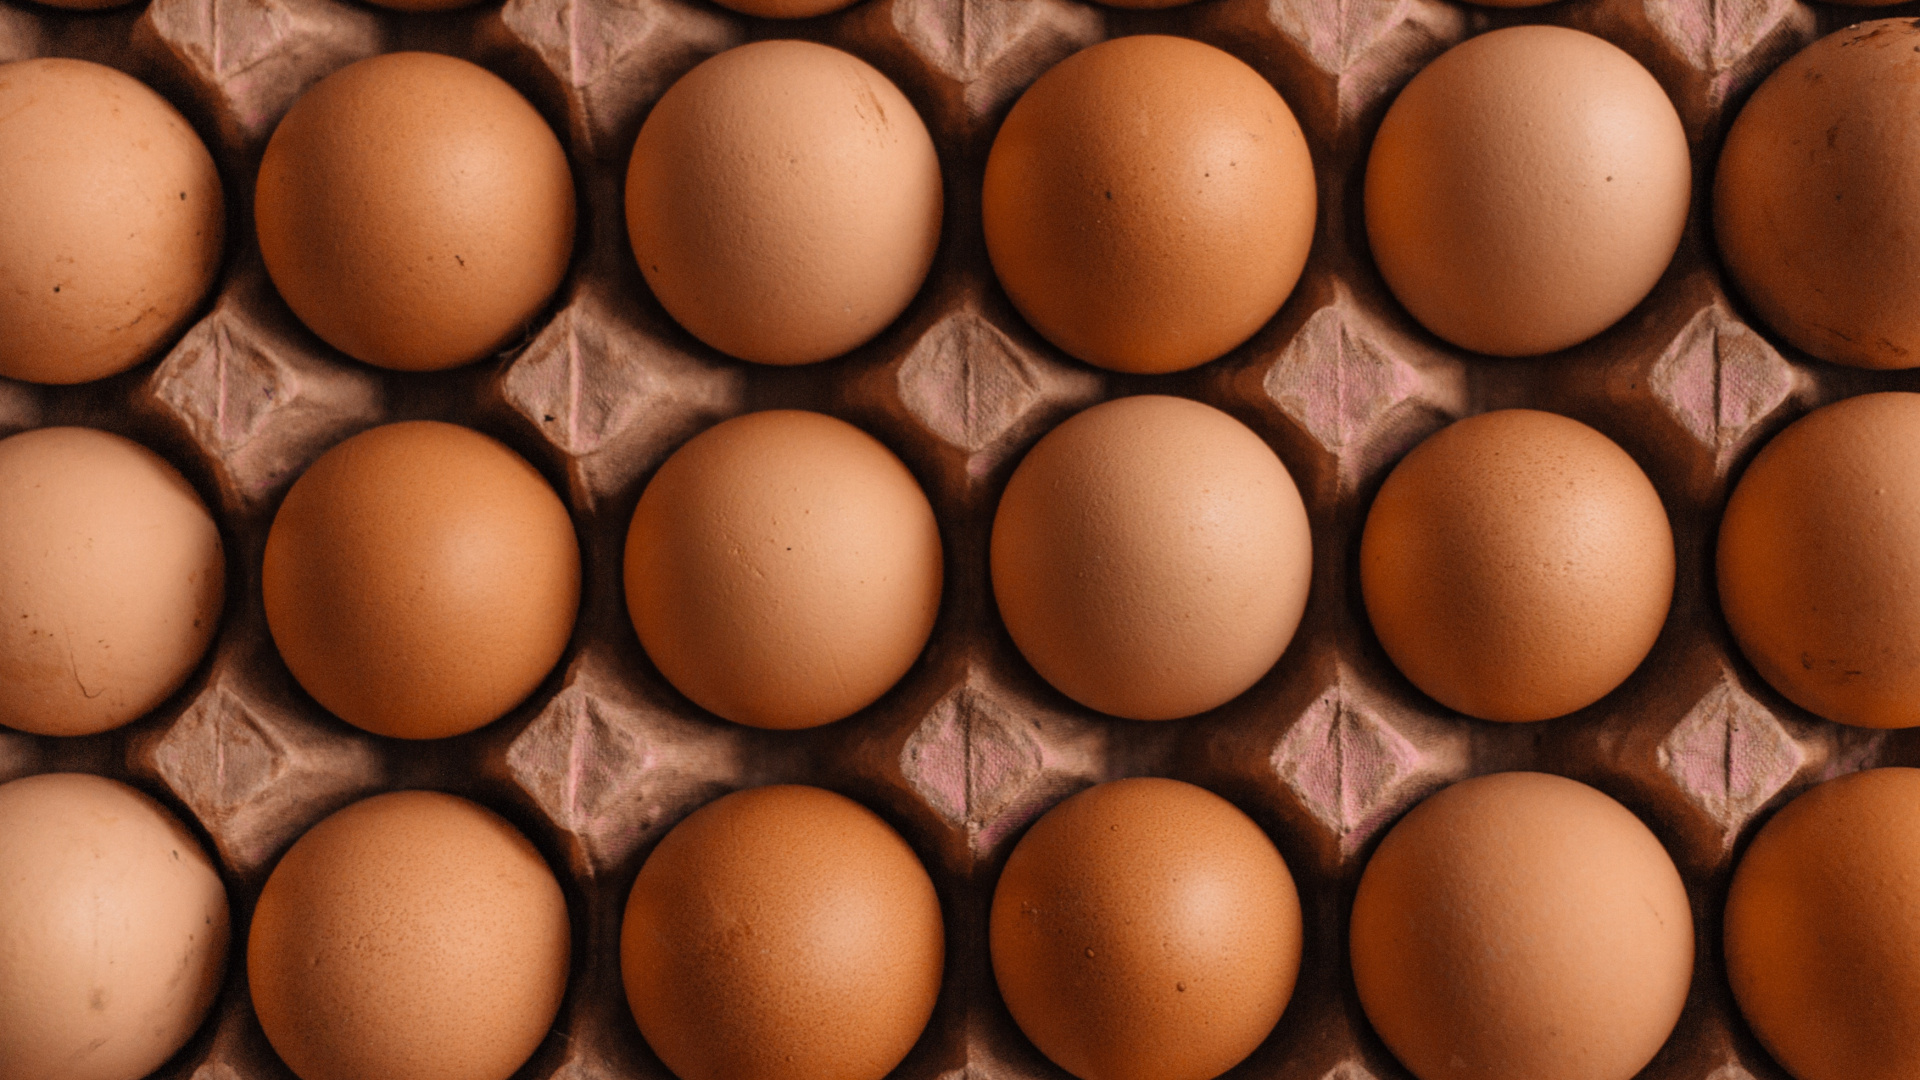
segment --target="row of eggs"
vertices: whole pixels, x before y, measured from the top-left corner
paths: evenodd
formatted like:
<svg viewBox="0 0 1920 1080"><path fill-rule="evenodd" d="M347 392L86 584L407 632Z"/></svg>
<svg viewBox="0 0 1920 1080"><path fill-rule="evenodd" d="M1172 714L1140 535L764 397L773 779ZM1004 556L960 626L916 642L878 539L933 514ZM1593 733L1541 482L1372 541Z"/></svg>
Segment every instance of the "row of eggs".
<svg viewBox="0 0 1920 1080"><path fill-rule="evenodd" d="M1288 469L1256 433L1223 411L1190 399L1140 394L1095 405L1047 432L1014 469L996 511L988 553L994 597L1014 644L1046 681L1081 704L1125 719L1172 720L1220 707L1257 683L1289 647L1307 603L1315 553L1307 512ZM841 419L780 409L727 419L681 445L646 484L626 535L623 575L628 612L641 644L664 678L700 707L739 724L790 730L837 721L874 703L913 666L932 634L946 577L940 524L913 473L882 443ZM260 570L267 626L292 675L321 705L358 728L420 740L470 732L502 716L534 691L566 650L581 600L581 556L571 517L539 471L497 440L459 425L412 420L370 429L328 450L294 484L274 517ZM1600 432L1560 414L1512 408L1443 427L1397 464L1373 500L1360 541L1359 580L1369 621L1389 656L1406 677L1447 709L1512 723L1566 715L1602 699L1638 668L1666 624L1676 571L1674 541L1660 496L1631 456ZM219 530L191 487L157 455L121 437L85 428L40 428L0 441L0 724L39 734L82 735L112 729L150 712L185 682L214 635L227 577ZM1831 720L1883 729L1920 724L1920 619L1907 599L1919 583L1910 552L1920 541L1920 394L1888 392L1845 399L1803 417L1772 440L1738 482L1721 523L1717 571L1721 603L1739 645L1763 677L1795 702Z"/></svg>
<svg viewBox="0 0 1920 1080"><path fill-rule="evenodd" d="M1461 781L1425 799L1387 832L1362 872L1346 925L1352 976L1369 1023L1419 1080L1628 1080L1652 1059L1677 1025L1692 985L1696 934L1688 894L1662 843L1630 810L1588 785L1546 773L1504 772ZM858 801L814 786L778 785L725 794L677 823L648 854L628 895L618 946L627 1003L646 1043L679 1080L881 1080L916 1046L942 992L948 940L940 895L911 846ZM245 963L251 1007L274 1050L301 1080L505 1080L545 1041L566 995L573 931L565 895L541 854L513 825L469 799L408 789L374 796L331 814L298 839L274 867L251 914ZM1304 945L1302 904L1286 862L1258 824L1221 796L1176 779L1136 778L1099 784L1049 809L1017 842L995 884L986 936L1001 1000L1036 1048L1079 1080L1213 1080L1265 1043L1293 995ZM231 924L225 887L191 834L158 803L112 779L56 772L0 787L0 1080L137 1080L178 1050L203 1020L222 981ZM1737 866L1725 911L1724 944L1734 997L1763 1043L1800 1080L1892 1080L1917 1065L1913 909L1920 770L1887 767L1828 781L1774 815Z"/></svg>
<svg viewBox="0 0 1920 1080"><path fill-rule="evenodd" d="M1189 39L1149 35L1104 41L1063 60L1028 88L1001 125L986 164L981 207L988 256L1012 303L1042 335L1079 360L1129 373L1180 371L1224 355L1269 322L1300 278L1316 226L1316 177L1305 139L1289 108L1265 78L1225 52ZM1401 91L1374 138L1364 183L1368 246L1390 289L1418 321L1447 341L1487 354L1532 355L1568 348L1608 328L1648 295L1677 250L1693 186L1686 133L1659 83L1619 47L1573 29L1523 25L1479 35L1441 55ZM627 171L625 212L634 258L656 298L693 336L734 357L775 365L823 361L869 341L907 308L930 269L942 234L943 180L934 145L913 106L881 72L841 50L802 41L760 41L713 56L676 82L646 116ZM541 117L511 86L474 64L435 53L391 53L351 64L308 89L277 127L261 160L253 212L262 255L282 298L319 337L360 361L403 370L444 370L511 348L563 281L574 249L575 189L565 151ZM98 379L150 357L194 313L218 271L225 228L221 184L207 151L172 107L128 76L77 60L27 60L0 69L0 182L12 193L0 222L11 242L0 269L0 375L56 384ZM1920 277L1899 237L1916 210L1910 91L1919 62L1912 23L1886 19L1839 31L1791 59L1758 90L1731 128L1715 180L1715 236L1731 275L1768 325L1817 358L1872 368L1920 364Z"/></svg>

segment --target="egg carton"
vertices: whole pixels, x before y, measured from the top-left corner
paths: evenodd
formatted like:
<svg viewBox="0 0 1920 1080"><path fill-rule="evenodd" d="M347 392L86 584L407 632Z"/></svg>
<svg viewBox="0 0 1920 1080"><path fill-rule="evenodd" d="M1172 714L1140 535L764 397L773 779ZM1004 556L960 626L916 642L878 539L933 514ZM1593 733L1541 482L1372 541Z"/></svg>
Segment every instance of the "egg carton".
<svg viewBox="0 0 1920 1080"><path fill-rule="evenodd" d="M1785 1080L1737 1016L1718 943L1733 858L1767 812L1818 780L1880 764L1920 764L1916 736L1844 728L1797 709L1760 680L1734 647L1713 595L1712 542L1731 481L1768 436L1813 407L1860 392L1920 388L1920 373L1857 371L1810 361L1751 319L1717 267L1704 213L1719 142L1742 100L1770 70L1817 36L1861 18L1920 13L1920 3L1869 10L1773 0L1570 0L1527 10L1482 9L1438 0L1215 0L1149 13L1057 0L867 0L836 14L792 23L746 18L695 0L507 0L449 13L410 16L334 0L176 0L83 15L0 0L0 61L55 54L105 62L152 84L189 118L214 153L227 189L231 236L221 280L203 316L158 360L92 385L46 388L0 380L0 433L62 423L114 429L159 450L191 479L215 513L228 549L228 603L210 657L168 705L120 732L67 740L0 731L0 778L77 769L129 781L170 804L216 854L235 909L235 950L215 1013L158 1078L289 1080L249 1008L243 955L247 921L273 862L306 828L347 803L382 790L427 786L473 797L519 824L557 870L575 923L572 981L553 1033L517 1075L522 1080L667 1079L630 1018L619 979L618 932L626 894L650 846L683 815L728 790L774 782L818 783L875 807L912 843L938 886L948 927L948 967L934 1018L894 1080L1065 1080L1021 1035L997 996L987 955L987 913L997 873L1024 826L1072 791L1123 775L1173 775L1225 794L1267 828L1298 880L1307 926L1304 963L1290 1007L1268 1040L1229 1076L1270 1080L1401 1080L1408 1077L1366 1025L1346 962L1346 920L1360 870L1386 825L1429 792L1466 776L1514 768L1557 772L1597 786L1639 813L1673 854L1692 899L1699 943L1692 991L1673 1037L1641 1075L1650 1080ZM1186 35L1226 49L1272 80L1301 121L1315 161L1322 210L1301 284L1267 327L1222 359L1174 376L1113 375L1072 361L1025 326L993 279L980 226L979 186L996 126L1025 87L1064 56L1107 37L1150 32ZM1368 144L1393 96L1429 59L1484 29L1536 21L1578 28L1615 42L1652 71L1677 105L1694 155L1694 206L1681 248L1650 297L1594 341L1548 357L1504 361L1461 352L1415 326L1386 291L1368 256L1359 194ZM1224 408L1269 440L1300 484L1315 534L1313 591L1296 639L1272 671L1238 700L1191 720L1146 724L1097 715L1051 689L1022 660L995 614L986 560L992 512L1014 464L1051 425L1098 400L1144 392L1180 394ZM771 36L814 39L857 54L896 81L927 121L946 173L947 215L934 271L910 309L877 339L841 359L801 368L763 368L722 357L678 328L649 293L628 249L620 195L638 124L672 81L713 52ZM496 358L448 373L373 370L334 351L298 324L267 280L251 227L253 178L271 129L305 87L353 60L405 48L447 52L479 62L521 89L562 136L578 183L581 230L568 280L522 343ZM930 646L898 687L852 718L805 732L758 731L715 719L677 694L648 662L626 617L620 578L623 537L643 484L677 444L722 418L772 406L820 409L872 431L913 469L938 512L947 553L946 594ZM526 704L472 735L422 744L379 739L337 721L299 690L272 646L262 608L259 567L271 515L294 477L326 448L371 425L418 417L460 422L499 437L538 465L571 507L584 550L584 606L564 660ZM1656 485L1672 519L1680 568L1670 616L1650 656L1619 690L1565 719L1507 726L1450 714L1404 681L1371 635L1358 589L1358 536L1373 494L1401 453L1455 417L1512 405L1555 410L1593 425L1630 451Z"/></svg>

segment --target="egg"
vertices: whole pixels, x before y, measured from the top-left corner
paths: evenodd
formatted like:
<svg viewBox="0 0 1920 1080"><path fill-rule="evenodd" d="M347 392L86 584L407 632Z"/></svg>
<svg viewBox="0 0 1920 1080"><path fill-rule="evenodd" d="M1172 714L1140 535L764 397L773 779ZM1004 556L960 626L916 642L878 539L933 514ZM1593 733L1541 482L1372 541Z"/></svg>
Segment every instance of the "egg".
<svg viewBox="0 0 1920 1080"><path fill-rule="evenodd" d="M701 341L742 360L781 365L806 364L843 354L875 336L905 310L925 279L940 239L943 191L940 166L931 138L912 104L883 74L853 55L813 42L778 40L749 43L709 58L673 84L648 114L633 149L625 189L627 225L635 258L653 293L673 318ZM808 14L830 5L783 0L743 5L764 14Z"/></svg>
<svg viewBox="0 0 1920 1080"><path fill-rule="evenodd" d="M373 796L330 815L301 836L274 867L255 907L247 948L247 979L254 1012L272 1047L300 1080L507 1080L546 1038L566 990L571 942L569 915L561 889L538 850L508 822L476 803L440 792L408 790Z"/></svg>
<svg viewBox="0 0 1920 1080"><path fill-rule="evenodd" d="M1543 354L1579 344L1621 319L1650 292L1678 248L1689 210L1692 180L1686 134L1671 101L1653 76L1627 53L1598 37L1559 26L1533 25L1498 29L1467 40L1428 64L1396 97L1375 137L1366 167L1364 197L1367 241L1378 269L1395 297L1426 329L1462 348L1500 356Z"/></svg>
<svg viewBox="0 0 1920 1080"><path fill-rule="evenodd" d="M993 271L1020 314L1049 341L1078 359L1120 372L1161 373L1191 368L1220 356L1246 340L1276 313L1303 271L1316 222L1316 190L1310 151L1290 109L1264 77L1226 52L1190 39L1144 34L1110 40L1077 52L1048 71L1022 94L995 136L986 165L981 214Z"/></svg>
<svg viewBox="0 0 1920 1080"><path fill-rule="evenodd" d="M812 727L842 718L878 700L912 665L930 636L942 596L943 559L938 520L914 476L882 443L852 425L818 413L778 409L734 418L707 430L678 449L647 484L630 524L625 551L625 584L629 613L644 648L665 677L699 706L739 724L780 729Z"/></svg>
<svg viewBox="0 0 1920 1080"><path fill-rule="evenodd" d="M996 508L991 537L991 578L999 613L1016 646L1044 679L1069 697L1099 711L1131 719L1169 719L1188 716L1225 704L1258 681L1284 652L1304 612L1312 569L1312 540L1303 501L1286 467L1256 433L1218 409L1183 398L1145 395L1112 400L1077 414L1044 436L1017 466Z"/></svg>
<svg viewBox="0 0 1920 1080"><path fill-rule="evenodd" d="M1920 726L1920 613L1911 600L1920 578L1920 393L1888 392L1851 397L1814 411L1786 428L1765 446L1736 484L1720 524L1716 565L1721 607L1741 651L1765 680L1796 704L1830 720L1874 729Z"/></svg>
<svg viewBox="0 0 1920 1080"><path fill-rule="evenodd" d="M65 58L42 58L0 64L0 221L0 355L0 377L67 385L99 379L131 368L171 345L197 313L219 272L224 244L225 212L222 186L212 158L193 128L166 100L135 78L100 64ZM85 2L59 5L85 9L111 5Z"/></svg>
<svg viewBox="0 0 1920 1080"><path fill-rule="evenodd" d="M32 430L0 440L0 688L0 724L39 735L87 736L122 726L156 709L188 680L215 635L225 597L225 561L220 531L193 488L159 455L123 437L92 429L57 427Z"/></svg>
<svg viewBox="0 0 1920 1080"><path fill-rule="evenodd" d="M568 511L542 476L513 450L478 432L444 422L416 421L386 425L354 436L322 455L292 486L272 521L262 567L263 600L271 637L294 677L322 706L349 723L377 734L406 739L439 738L468 732L495 720L529 695L555 666L570 638L580 598L580 552Z"/></svg>
<svg viewBox="0 0 1920 1080"><path fill-rule="evenodd" d="M563 279L573 248L576 197L567 158L552 130L525 99L501 78L470 62L434 53L396 52L372 57L341 68L306 91L276 127L261 161L256 188L255 221L261 252L275 286L295 315L330 346L367 363L398 370L435 371L470 363L520 342Z"/></svg>
<svg viewBox="0 0 1920 1080"><path fill-rule="evenodd" d="M1136 778L1104 783L1061 802L1032 826L1010 855L994 891L990 922L991 959L998 990L1020 1028L1049 1059L1082 1080L1210 1080L1236 1065L1265 1040L1291 997L1301 958L1303 918L1289 868L1260 827L1229 802L1197 786L1165 778Z"/></svg>
<svg viewBox="0 0 1920 1080"><path fill-rule="evenodd" d="M1724 933L1728 976L1741 1012L1768 1052L1798 1080L1902 1080L1920 1073L1920 924L1912 915L1920 906L1920 885L1911 868L1920 863L1920 770L1891 766L1829 780L1794 799L1761 828L1736 869L1727 902Z"/></svg>
<svg viewBox="0 0 1920 1080"><path fill-rule="evenodd" d="M908 1054L931 1016L942 981L945 951L942 911L930 877L908 844L876 814L846 797L815 787L785 785L739 791L707 804L676 825L648 855L629 895L620 936L621 966L628 1003L647 1044L679 1080L881 1080Z"/></svg>
<svg viewBox="0 0 1920 1080"><path fill-rule="evenodd" d="M84 774L41 774L0 785L0 990L0 1080L136 1080L156 1070L188 1041L206 1016L222 985L229 939L229 910L225 886L196 839L172 814L146 795L113 780Z"/></svg>
<svg viewBox="0 0 1920 1080"><path fill-rule="evenodd" d="M1604 435L1570 417L1513 408L1471 417L1444 428L1417 446L1389 474L1368 512L1359 551L1362 596L1372 628L1395 665L1421 690L1447 707L1481 719L1515 722L1554 718L1594 703L1624 681L1647 656L1666 621L1675 581L1675 551L1671 528L1658 492L1629 455Z"/></svg>
<svg viewBox="0 0 1920 1080"><path fill-rule="evenodd" d="M839 10L852 4L856 0L715 0L722 6L743 14L764 18L791 19L809 18Z"/></svg>
<svg viewBox="0 0 1920 1080"><path fill-rule="evenodd" d="M1920 255L1911 238L1920 226L1920 130L1911 121L1920 107L1920 26L1906 18L1867 22L1837 31L1813 43L1775 70L1753 93L1728 131L1714 180L1714 236L1734 286L1768 328L1819 359L1863 368L1900 369L1920 366Z"/></svg>
<svg viewBox="0 0 1920 1080"><path fill-rule="evenodd" d="M1554 775L1518 771L1479 777L1450 786L1420 803L1388 832L1363 870L1352 910L1349 944L1354 979L1365 1014L1387 1047L1420 1080L1629 1080L1648 1063L1673 1031L1688 994L1695 950L1689 900L1677 870L1657 838L1626 808L1592 787Z"/></svg>

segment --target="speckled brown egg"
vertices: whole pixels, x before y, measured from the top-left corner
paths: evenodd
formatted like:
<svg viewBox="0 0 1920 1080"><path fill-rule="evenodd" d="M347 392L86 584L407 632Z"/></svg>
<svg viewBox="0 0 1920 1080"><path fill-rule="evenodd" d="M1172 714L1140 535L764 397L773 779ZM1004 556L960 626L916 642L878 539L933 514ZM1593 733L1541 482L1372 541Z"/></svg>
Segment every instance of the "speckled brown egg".
<svg viewBox="0 0 1920 1080"><path fill-rule="evenodd" d="M730 355L766 364L801 365L839 355L873 338L907 307L929 271L940 236L943 191L939 160L924 124L908 99L880 72L851 54L815 42L759 41L715 55L675 82L647 116L633 150L626 183L627 226L634 254L647 283L669 314L697 338ZM801 15L822 5L780 2L766 5Z"/></svg>
<svg viewBox="0 0 1920 1080"><path fill-rule="evenodd" d="M513 87L476 64L441 54L398 51L362 60L333 73L303 94L275 130L261 161L254 217L262 255L275 285L294 313L324 341L353 357L382 367L412 371L442 370L471 362L519 342L564 277L573 246L576 200L567 156L543 119Z"/></svg>
<svg viewBox="0 0 1920 1080"><path fill-rule="evenodd" d="M0 208L0 355L0 377L59 384L87 382L126 370L171 345L192 319L215 280L222 258L225 222L223 190L211 156L194 130L169 103L141 82L112 68L75 59L43 58L0 64ZM93 8L111 5L75 2L59 6Z"/></svg>
<svg viewBox="0 0 1920 1080"><path fill-rule="evenodd" d="M1689 900L1677 870L1656 836L1625 807L1591 787L1556 775L1522 772L1489 775L1455 784L1422 802L1389 831L1364 869L1352 911L1350 945L1353 975L1366 1016L1392 1053L1421 1080L1628 1080L1652 1059L1677 1023L1691 983L1694 942Z"/></svg>
<svg viewBox="0 0 1920 1080"><path fill-rule="evenodd" d="M1261 75L1225 51L1185 38L1147 35L1112 39L1076 53L1044 74L1018 100L994 139L985 173L981 213L994 272L1017 309L1044 337L1080 360L1119 371L1153 373L1182 370L1212 360L1246 340L1275 314L1301 275L1316 224L1316 187L1307 143L1289 107Z"/></svg>
<svg viewBox="0 0 1920 1080"><path fill-rule="evenodd" d="M1800 418L1768 443L1741 477L1727 505L1718 537L1717 571L1721 606L1741 651L1768 683L1799 705L1830 720L1877 729L1920 726L1920 609L1912 600L1920 586L1920 394L1891 391L1845 399Z"/></svg>
<svg viewBox="0 0 1920 1080"><path fill-rule="evenodd" d="M1392 293L1420 323L1442 338L1470 350L1504 356L1540 354L1566 348L1594 336L1623 317L1650 292L1675 253L1686 222L1692 184L1687 137L1673 105L1652 75L1627 53L1598 37L1564 27L1532 25L1493 30L1448 50L1419 73L1394 100L1374 140L1366 170L1364 198L1368 245Z"/></svg>
<svg viewBox="0 0 1920 1080"><path fill-rule="evenodd" d="M1194 785L1163 778L1135 778L1098 785L1055 806L1030 829L1011 853L994 892L990 925L991 964L1002 997L1021 1030L1055 1063L1082 1080L1210 1080L1243 1060L1267 1037L1291 996L1302 953L1302 920L1296 887L1282 858L1259 826L1226 800Z"/></svg>
<svg viewBox="0 0 1920 1080"><path fill-rule="evenodd" d="M1418 445L1389 475L1369 510L1361 541L1360 572L1363 598L1372 628L1396 666L1419 688L1447 707L1482 719L1515 722L1557 717L1594 703L1624 681L1649 653L1666 620L1674 584L1676 551L1660 495L1630 456L1609 438L1569 417L1515 408L1484 414L1450 425Z"/></svg>
<svg viewBox="0 0 1920 1080"><path fill-rule="evenodd" d="M644 648L665 677L698 705L732 721L764 728L807 728L840 719L876 701L913 665L932 631L942 592L943 558L938 522L914 476L882 443L850 424L812 411L776 410L740 416L709 429L678 449L649 482L634 513L625 548L625 585L629 612Z"/></svg>
<svg viewBox="0 0 1920 1080"><path fill-rule="evenodd" d="M930 1018L942 982L945 948L941 905L925 869L906 842L876 814L843 796L815 787L785 785L739 791L707 804L674 827L647 858L630 893L621 934L622 971L628 1004L648 1044L679 1080L880 1080L906 1056Z"/></svg>
<svg viewBox="0 0 1920 1080"><path fill-rule="evenodd" d="M254 1011L275 1052L301 1080L506 1080L546 1038L566 989L572 933L563 893L539 851L505 819L467 799L432 791L398 791L371 797L330 815L303 835L274 867L255 908L247 949L248 987Z"/></svg>
<svg viewBox="0 0 1920 1080"><path fill-rule="evenodd" d="M1768 327L1819 359L1866 368L1920 367L1920 225L1920 129L1911 120L1920 110L1920 25L1904 17L1863 23L1823 37L1780 66L1752 95L1728 131L1714 181L1714 236L1732 281Z"/></svg>
<svg viewBox="0 0 1920 1080"><path fill-rule="evenodd" d="M1869 770L1823 783L1793 800L1761 829L1735 871L1726 909L1725 942L1728 976L1741 1013L1770 1054L1799 1080L1902 1080L1920 1073L1920 917L1920 881L1912 869L1920 863L1920 770L1898 767Z"/></svg>
<svg viewBox="0 0 1920 1080"><path fill-rule="evenodd" d="M0 689L0 724L41 735L86 736L119 727L154 710L186 682L213 639L224 601L226 568L220 531L195 491L172 466L151 451L123 437L87 428L56 427L33 430L0 440Z"/></svg>
<svg viewBox="0 0 1920 1080"><path fill-rule="evenodd" d="M144 794L113 780L82 774L41 774L0 785L0 1080L136 1080L154 1071L185 1044L202 1022L222 986L229 939L229 909L224 884L192 834L168 811Z"/></svg>
<svg viewBox="0 0 1920 1080"><path fill-rule="evenodd" d="M996 511L991 539L991 576L999 613L1017 647L1044 679L1070 697L1097 710L1132 719L1170 719L1192 715L1230 701L1262 677L1285 650L1304 611L1311 574L1312 542L1304 505L1287 469L1257 434L1218 409L1185 399L1145 394L1111 401L1079 413L1043 437L1015 469Z"/></svg>
<svg viewBox="0 0 1920 1080"><path fill-rule="evenodd" d="M474 730L501 716L533 691L557 662L571 636L580 594L580 551L567 509L541 475L514 451L477 431L442 422L416 421L386 425L350 438L322 455L292 487L275 516L265 547L262 584L267 621L275 644L295 678L320 704L347 722L377 734L410 739L439 738Z"/></svg>

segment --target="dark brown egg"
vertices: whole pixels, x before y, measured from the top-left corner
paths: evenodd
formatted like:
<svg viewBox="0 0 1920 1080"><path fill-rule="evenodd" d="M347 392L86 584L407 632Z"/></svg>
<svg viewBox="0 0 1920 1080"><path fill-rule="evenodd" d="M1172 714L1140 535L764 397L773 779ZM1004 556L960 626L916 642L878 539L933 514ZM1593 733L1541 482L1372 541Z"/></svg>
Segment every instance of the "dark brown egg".
<svg viewBox="0 0 1920 1080"><path fill-rule="evenodd" d="M1054 1062L1082 1080L1209 1080L1240 1062L1266 1038L1291 996L1302 953L1301 909L1290 871L1262 829L1231 803L1201 788L1171 779L1137 778L1102 784L1060 803L1034 824L1011 853L994 892L990 929L992 963L1000 994L1023 1032Z"/></svg>
<svg viewBox="0 0 1920 1080"><path fill-rule="evenodd" d="M1022 94L995 137L985 172L982 217L994 272L1016 307L1041 334L1078 359L1119 371L1157 373L1186 369L1214 359L1247 339L1279 310L1304 268L1316 221L1316 184L1306 141L1289 107L1264 77L1230 54L1192 39L1145 35L1113 39L1083 50L1051 69Z"/></svg>
<svg viewBox="0 0 1920 1080"><path fill-rule="evenodd" d="M387 425L359 434L328 451L293 485L276 515L266 545L261 578L267 621L279 653L303 688L342 720L378 734L409 739L441 738L481 728L520 702L547 676L568 643L579 604L580 554L572 523L560 499L537 471L508 447L474 430L440 422L418 421Z"/></svg>
<svg viewBox="0 0 1920 1080"><path fill-rule="evenodd" d="M663 838L642 867L628 901L621 936L622 971L629 1005L647 1042L679 1080L880 1080L906 1056L930 1018L942 980L945 946L940 902L925 869L906 842L878 816L850 799L816 787L774 785L730 794L692 813Z"/></svg>
<svg viewBox="0 0 1920 1080"><path fill-rule="evenodd" d="M260 164L254 216L262 255L278 291L299 318L325 341L356 359L387 368L425 372L463 365L516 343L560 284L572 253L575 215L571 170L558 140L532 106L506 82L475 64L439 53L394 52L362 60L333 73L303 94L276 128Z"/></svg>

